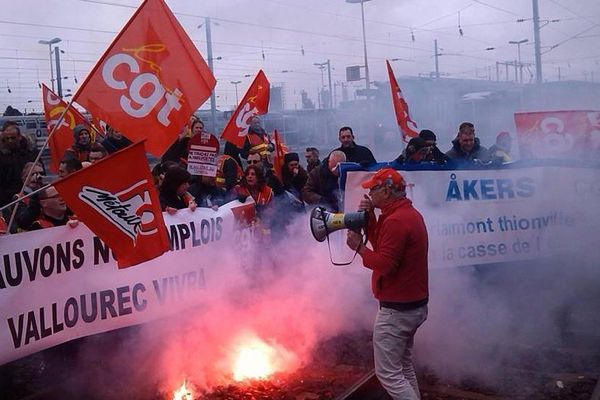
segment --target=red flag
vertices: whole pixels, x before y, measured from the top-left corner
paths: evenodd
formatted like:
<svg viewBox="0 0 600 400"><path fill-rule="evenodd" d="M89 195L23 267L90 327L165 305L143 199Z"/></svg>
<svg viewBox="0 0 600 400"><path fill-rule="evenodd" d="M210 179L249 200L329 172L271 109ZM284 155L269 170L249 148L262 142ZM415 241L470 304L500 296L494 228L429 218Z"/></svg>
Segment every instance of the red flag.
<svg viewBox="0 0 600 400"><path fill-rule="evenodd" d="M519 154L521 159L542 158L579 158L593 150L600 147L600 111L594 110L571 110L569 111L552 111L515 113L514 117L519 147Z"/></svg>
<svg viewBox="0 0 600 400"><path fill-rule="evenodd" d="M158 197L147 162L143 142L138 142L58 181L53 184L64 200L82 222L87 226L114 251L120 269L132 266L159 256L170 248L169 241Z"/></svg>
<svg viewBox="0 0 600 400"><path fill-rule="evenodd" d="M220 137L234 144L239 148L242 148L248 131L250 119L257 115L262 115L268 112L270 89L270 84L264 72L260 70L240 103L227 124Z"/></svg>
<svg viewBox="0 0 600 400"><path fill-rule="evenodd" d="M73 145L73 128L77 125L82 124L89 125L87 120L74 108L71 106L64 116L59 126L49 140L49 147L51 155L51 162L50 169L54 172L58 171L60 162L66 150ZM66 103L44 84L42 87L42 92L45 116L48 132L51 132L53 128L57 123L60 116L67 107Z"/></svg>
<svg viewBox="0 0 600 400"><path fill-rule="evenodd" d="M92 114L110 125L133 141L147 138L146 149L155 156L160 156L173 142L191 115L209 96L216 82L205 61L163 0L145 0L107 50L78 91L74 98Z"/></svg>
<svg viewBox="0 0 600 400"><path fill-rule="evenodd" d="M408 142L407 138L417 137L419 133L416 123L410 118L408 105L403 96L400 88L397 82L392 69L390 63L386 60L390 83L394 108L398 125L400 128L404 141Z"/></svg>
<svg viewBox="0 0 600 400"><path fill-rule="evenodd" d="M275 148L273 160L273 165L277 178L282 182L283 180L281 171L284 164L284 157L289 151L289 150L283 141L282 137L276 129L273 133L273 136Z"/></svg>
<svg viewBox="0 0 600 400"><path fill-rule="evenodd" d="M98 132L101 136L106 137L107 135L107 125L105 121L99 119L92 115L91 118L94 129L98 131Z"/></svg>

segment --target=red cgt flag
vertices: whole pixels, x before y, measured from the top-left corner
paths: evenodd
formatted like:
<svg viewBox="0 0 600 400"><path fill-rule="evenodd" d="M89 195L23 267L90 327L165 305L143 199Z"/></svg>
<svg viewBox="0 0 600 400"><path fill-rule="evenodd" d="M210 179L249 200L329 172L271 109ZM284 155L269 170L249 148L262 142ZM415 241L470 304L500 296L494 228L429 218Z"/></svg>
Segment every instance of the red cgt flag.
<svg viewBox="0 0 600 400"><path fill-rule="evenodd" d="M74 108L71 106L64 116L60 124L52 135L49 140L49 147L51 155L51 163L50 168L53 172L57 172L59 167L60 162L66 150L73 145L73 129L76 125L81 124L88 125L88 121ZM45 85L42 85L42 92L45 116L48 132L51 132L54 127L58 122L60 116L68 106L64 101Z"/></svg>
<svg viewBox="0 0 600 400"><path fill-rule="evenodd" d="M245 138L248 133L249 123L251 118L257 115L262 115L268 112L270 89L270 84L264 72L260 70L240 103L227 124L221 136L224 139L234 144L239 148L243 147Z"/></svg>
<svg viewBox="0 0 600 400"><path fill-rule="evenodd" d="M392 95L393 103L398 125L400 128L404 141L408 141L407 138L417 137L419 133L416 123L410 118L408 105L403 96L400 88L397 82L390 64L386 59L387 67Z"/></svg>
<svg viewBox="0 0 600 400"><path fill-rule="evenodd" d="M580 158L591 150L600 148L600 110L566 110L564 111L547 111L515 113L514 117L519 147L519 154L521 159L568 158Z"/></svg>
<svg viewBox="0 0 600 400"><path fill-rule="evenodd" d="M203 58L163 0L145 0L98 62L74 98L92 114L110 125L134 141L147 138L146 149L155 156L161 156L174 140L193 112L208 98L216 83L215 79Z"/></svg>
<svg viewBox="0 0 600 400"><path fill-rule="evenodd" d="M275 171L275 174L282 183L283 179L281 171L284 164L284 157L289 151L288 147L285 144L279 132L275 130L272 136L273 136L275 148L273 160L273 167Z"/></svg>
<svg viewBox="0 0 600 400"><path fill-rule="evenodd" d="M156 190L147 163L143 142L138 142L101 160L54 183L55 187L67 204L82 222L87 226L114 251L120 269L132 266L159 256L170 249L170 245Z"/></svg>

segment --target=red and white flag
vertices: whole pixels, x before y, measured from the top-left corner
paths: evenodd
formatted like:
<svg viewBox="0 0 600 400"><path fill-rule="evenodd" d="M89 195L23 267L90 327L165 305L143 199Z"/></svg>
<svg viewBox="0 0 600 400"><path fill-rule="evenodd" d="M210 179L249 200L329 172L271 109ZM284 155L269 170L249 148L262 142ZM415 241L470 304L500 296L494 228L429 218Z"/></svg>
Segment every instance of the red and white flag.
<svg viewBox="0 0 600 400"><path fill-rule="evenodd" d="M515 113L514 117L519 148L520 159L567 158L578 158L587 153L600 149L600 110L570 110L568 111L548 111Z"/></svg>
<svg viewBox="0 0 600 400"><path fill-rule="evenodd" d="M273 133L273 139L275 148L273 160L273 166L275 173L277 177L281 182L283 181L282 172L282 168L285 164L284 159L285 154L286 154L290 151L283 141L283 139L280 134L276 129Z"/></svg>
<svg viewBox="0 0 600 400"><path fill-rule="evenodd" d="M402 92L398 84L390 64L386 59L387 68L389 76L391 90L394 108L398 125L400 128L404 141L407 142L410 138L418 136L417 125L410 117L408 105L402 94Z"/></svg>
<svg viewBox="0 0 600 400"><path fill-rule="evenodd" d="M257 115L262 115L268 112L270 92L270 84L264 72L260 70L248 90L227 124L220 137L234 144L239 148L242 148L249 128L251 118Z"/></svg>
<svg viewBox="0 0 600 400"><path fill-rule="evenodd" d="M138 142L54 183L55 187L66 203L82 222L110 247L116 255L119 268L129 267L157 257L170 249L170 245L158 197L147 162L143 142Z"/></svg>
<svg viewBox="0 0 600 400"><path fill-rule="evenodd" d="M175 139L194 111L208 98L216 83L215 79L205 61L163 0L145 0L101 58L73 98L94 116L104 121L134 141L147 138L146 149L155 156L161 156Z"/></svg>
<svg viewBox="0 0 600 400"><path fill-rule="evenodd" d="M73 145L73 128L77 125L82 124L89 125L84 116L71 106L65 114L60 124L49 139L49 146L51 157L50 171L58 172L60 162L66 150ZM42 94L46 123L49 134L58 122L59 118L69 105L44 84L42 87Z"/></svg>

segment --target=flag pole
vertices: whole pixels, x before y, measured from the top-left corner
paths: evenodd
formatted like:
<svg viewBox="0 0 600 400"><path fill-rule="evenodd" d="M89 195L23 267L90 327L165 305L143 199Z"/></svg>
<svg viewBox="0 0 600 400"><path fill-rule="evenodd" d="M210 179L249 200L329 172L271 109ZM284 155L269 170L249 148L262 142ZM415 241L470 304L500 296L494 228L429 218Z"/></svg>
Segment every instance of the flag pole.
<svg viewBox="0 0 600 400"><path fill-rule="evenodd" d="M35 160L33 161L35 166L39 161L43 152L48 145L50 139L62 122L67 112L71 107L74 100L72 99L67 105L61 114L57 122L54 126L51 131L48 135L43 145L39 151ZM9 235L10 233L10 229L15 218L18 207L21 200L29 196L20 197L16 200L8 204L13 204L16 202L16 204L12 211L10 218L7 225L6 234ZM19 195L23 193L26 183L30 178L33 172L33 168L30 168L25 179L24 180L23 185L20 191L19 190ZM0 209L1 210L7 207L5 206Z"/></svg>
<svg viewBox="0 0 600 400"><path fill-rule="evenodd" d="M1 207L0 208L0 212L8 208L14 204L18 203L26 198L30 197L54 185L51 183L43 186L31 192L19 197L11 202Z"/></svg>

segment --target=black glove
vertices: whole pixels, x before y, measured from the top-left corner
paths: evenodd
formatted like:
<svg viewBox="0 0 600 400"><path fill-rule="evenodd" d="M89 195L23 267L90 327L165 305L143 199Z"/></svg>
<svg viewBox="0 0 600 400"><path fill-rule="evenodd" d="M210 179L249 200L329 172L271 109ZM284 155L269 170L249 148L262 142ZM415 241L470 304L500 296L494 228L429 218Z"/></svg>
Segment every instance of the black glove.
<svg viewBox="0 0 600 400"><path fill-rule="evenodd" d="M241 203L245 203L246 200L248 196L243 194L239 194L237 198Z"/></svg>

